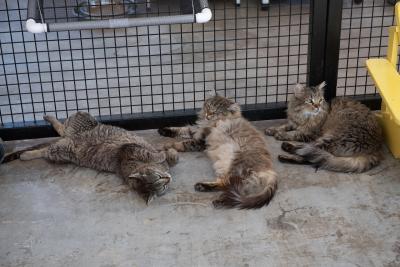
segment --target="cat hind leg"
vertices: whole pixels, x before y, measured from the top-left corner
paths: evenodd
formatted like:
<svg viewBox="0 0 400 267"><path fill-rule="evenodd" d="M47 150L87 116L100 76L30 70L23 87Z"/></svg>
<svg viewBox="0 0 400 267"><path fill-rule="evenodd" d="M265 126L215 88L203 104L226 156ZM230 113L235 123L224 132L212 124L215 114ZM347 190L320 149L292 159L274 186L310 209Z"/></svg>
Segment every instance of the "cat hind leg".
<svg viewBox="0 0 400 267"><path fill-rule="evenodd" d="M284 141L283 143L282 141L281 148L282 150L291 154L294 154L296 151L297 150L303 147L303 144L299 143L290 142Z"/></svg>
<svg viewBox="0 0 400 267"><path fill-rule="evenodd" d="M217 178L215 181L203 182L196 183L194 187L195 191L202 192L214 192L223 190L227 187L228 183L227 183L226 179L222 178Z"/></svg>
<svg viewBox="0 0 400 267"><path fill-rule="evenodd" d="M297 155L287 155L281 154L283 155L278 155L278 160L283 163L300 164L310 164L306 159L301 156Z"/></svg>
<svg viewBox="0 0 400 267"><path fill-rule="evenodd" d="M20 160L25 161L34 160L32 159L46 158L47 156L47 147L45 148L35 150L27 151L23 152L20 156Z"/></svg>

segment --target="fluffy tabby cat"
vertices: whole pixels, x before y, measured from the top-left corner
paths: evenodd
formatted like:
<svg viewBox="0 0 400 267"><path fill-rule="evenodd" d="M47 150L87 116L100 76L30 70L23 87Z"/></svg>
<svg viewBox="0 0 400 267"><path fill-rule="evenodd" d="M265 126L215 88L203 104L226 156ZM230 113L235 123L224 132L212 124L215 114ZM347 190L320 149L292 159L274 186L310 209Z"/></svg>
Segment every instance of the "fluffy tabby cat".
<svg viewBox="0 0 400 267"><path fill-rule="evenodd" d="M280 161L293 163L310 164L329 170L341 172L362 172L370 169L378 164L381 160L382 132L375 115L364 105L351 99L339 98L334 99L330 106L323 98L325 82L315 87L308 87L298 84L294 90L294 94L289 101L287 113L289 122L281 126L266 129L266 134L275 136L277 140L300 141L312 141L308 143L296 143L282 142L282 149L293 155L279 155Z"/></svg>
<svg viewBox="0 0 400 267"><path fill-rule="evenodd" d="M171 179L171 175L168 172L170 166L176 164L178 157L177 153L173 148L166 151L159 151L143 139L126 130L112 126L98 123L90 114L83 112L78 112L69 118L62 124L55 118L51 116L45 116L44 119L50 123L62 138L54 143L48 144L41 148L36 146L27 150L14 153L6 157L6 161L10 161L19 156L21 160L30 160L38 158L44 158L57 163L73 163L79 166L87 167L102 171L113 172L119 174L127 183L132 188L137 191L148 203L156 196L162 195L166 190Z"/></svg>
<svg viewBox="0 0 400 267"><path fill-rule="evenodd" d="M221 96L216 95L206 100L203 107L198 116L196 126L178 127L169 127L160 129L159 133L164 136L173 137L180 137L184 140L174 142L169 145L179 151L197 151L206 150L209 157L213 162L213 166L217 177L215 181L209 182L200 182L195 185L195 190L203 192L208 191L223 191L220 197L212 203L217 207L236 207L244 209L259 208L269 203L274 195L277 188L277 176L272 167L271 157L267 149L266 141L262 134L245 119L241 115L240 106L233 101Z"/></svg>

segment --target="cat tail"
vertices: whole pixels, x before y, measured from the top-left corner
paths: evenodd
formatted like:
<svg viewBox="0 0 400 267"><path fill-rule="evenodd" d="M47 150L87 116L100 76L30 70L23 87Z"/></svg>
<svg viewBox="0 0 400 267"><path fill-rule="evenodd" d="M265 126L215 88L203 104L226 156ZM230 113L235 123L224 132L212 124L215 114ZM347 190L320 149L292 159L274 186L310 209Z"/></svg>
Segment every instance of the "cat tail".
<svg viewBox="0 0 400 267"><path fill-rule="evenodd" d="M260 208L269 204L275 194L277 187L277 176L275 172L271 170L268 171L260 172L256 174L253 180L263 185L263 189L259 192L254 194L247 194L244 192L251 190L252 187L254 187L254 183L250 183L246 184L240 177L230 177L230 184L220 197L217 202L218 205L223 207L230 208L235 207L241 209L253 209ZM246 190L246 187L249 187L249 190Z"/></svg>
<svg viewBox="0 0 400 267"><path fill-rule="evenodd" d="M51 142L49 142L43 143L26 148L12 153L6 155L2 163L5 163L10 162L16 160L20 158L21 154L27 151L30 151L45 148L55 142L53 141Z"/></svg>
<svg viewBox="0 0 400 267"><path fill-rule="evenodd" d="M324 150L309 144L307 144L301 148L296 150L295 154L299 155L309 162L315 165L315 167L338 172L354 172L358 173L366 171L377 165L381 159L380 153L362 154L354 156L344 156L342 157L336 156Z"/></svg>

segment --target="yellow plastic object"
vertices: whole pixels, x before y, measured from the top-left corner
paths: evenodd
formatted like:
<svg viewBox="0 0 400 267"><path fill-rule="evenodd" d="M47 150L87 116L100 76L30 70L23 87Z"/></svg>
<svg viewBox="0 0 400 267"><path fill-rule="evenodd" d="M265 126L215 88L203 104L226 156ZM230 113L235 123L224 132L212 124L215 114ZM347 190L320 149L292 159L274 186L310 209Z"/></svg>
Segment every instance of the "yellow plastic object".
<svg viewBox="0 0 400 267"><path fill-rule="evenodd" d="M400 35L400 2L395 5L396 25L389 28L389 41L387 55L386 59L368 59L366 63L368 71L381 95L382 101L380 119L383 129L386 142L390 150L396 158L400 158L400 75L397 70L398 54L398 50Z"/></svg>

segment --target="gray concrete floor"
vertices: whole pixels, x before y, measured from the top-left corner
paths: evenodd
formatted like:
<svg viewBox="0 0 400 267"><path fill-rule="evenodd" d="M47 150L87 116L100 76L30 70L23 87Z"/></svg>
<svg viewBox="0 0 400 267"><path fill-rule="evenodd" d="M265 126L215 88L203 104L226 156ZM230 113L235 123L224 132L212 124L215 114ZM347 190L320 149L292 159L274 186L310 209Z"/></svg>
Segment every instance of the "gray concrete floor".
<svg viewBox="0 0 400 267"><path fill-rule="evenodd" d="M280 143L267 136L279 178L278 193L268 207L252 211L230 210L215 210L210 203L217 195L213 193L197 193L192 189L195 182L214 177L209 160L201 153L181 153L180 163L172 169L174 180L167 194L157 199L149 207L133 192L129 191L117 176L71 165L54 165L42 160L27 162L14 161L0 166L0 266L364 266L400 266L400 163L387 153L381 166L363 174L339 174L321 170L317 172L306 166L283 165L275 160L280 150ZM8 149L20 148L42 140L7 143ZM159 141L160 139L153 130L137 132L150 140ZM260 129L276 122L256 122Z"/></svg>

